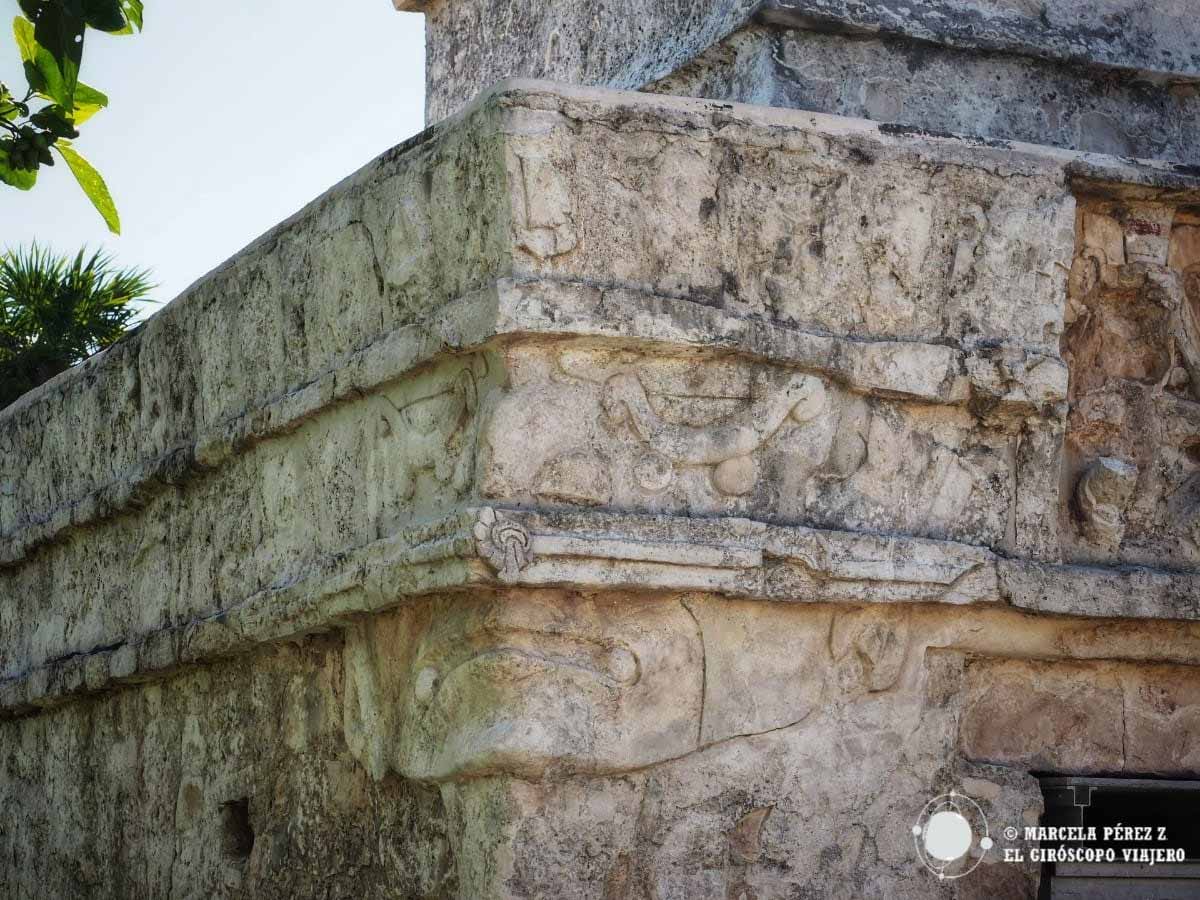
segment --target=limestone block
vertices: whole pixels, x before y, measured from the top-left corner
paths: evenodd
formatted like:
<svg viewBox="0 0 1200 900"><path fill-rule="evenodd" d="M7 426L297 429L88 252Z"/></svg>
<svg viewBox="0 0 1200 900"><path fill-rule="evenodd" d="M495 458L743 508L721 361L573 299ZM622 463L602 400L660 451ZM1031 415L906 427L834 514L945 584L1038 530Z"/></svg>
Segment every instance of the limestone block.
<svg viewBox="0 0 1200 900"><path fill-rule="evenodd" d="M529 113L511 145L510 179L521 179L526 155L553 169L555 180L571 188L554 194L571 200L557 215L570 222L578 244L567 252L547 257L525 250L521 270L529 275L617 283L668 296L686 296L735 312L835 334L973 343L993 338L1028 349L1056 351L1061 325L1061 296L1070 262L1073 199L1047 170L1019 165L1009 178L1011 155L999 168L917 164L897 145L895 153L851 139L829 141L834 130L857 129L849 120L827 120L831 128L821 138L783 130L764 140L745 132L713 105L712 131L689 128L681 120L641 117L631 109L611 119L612 110L590 115L576 105L554 105L554 112ZM812 121L811 113L790 121Z"/></svg>
<svg viewBox="0 0 1200 900"><path fill-rule="evenodd" d="M1188 775L1200 768L1198 749L1200 738L1200 683L1188 672L1170 666L1153 666L1126 672L1122 678L1126 694L1126 711L1124 723L1127 770L1168 775Z"/></svg>
<svg viewBox="0 0 1200 900"><path fill-rule="evenodd" d="M452 896L458 887L455 854L448 837L449 816L438 793L394 778L376 782L353 760L341 736L342 702L340 639L315 639L290 648L274 648L236 663L186 674L168 684L127 691L7 724L0 734L0 803L21 810L21 828L6 827L0 836L5 862L0 868L0 891L12 898L69 897L117 898L383 896Z"/></svg>
<svg viewBox="0 0 1200 900"><path fill-rule="evenodd" d="M1106 662L1078 663L1044 663L980 660L967 666L967 687L960 737L964 754L971 759L1044 771L1183 775L1196 771L1196 732L1200 722L1200 686L1195 669L1165 666L1139 666Z"/></svg>
<svg viewBox="0 0 1200 900"><path fill-rule="evenodd" d="M1196 116L1200 101L1194 83L1153 86L1132 59L1115 69L1099 65L1101 41L1091 42L1083 25L1071 36L1077 45L1069 55L979 52L980 32L959 42L940 35L932 44L884 28L852 36L788 14L785 2L777 12L768 3L758 21L739 29L643 89L665 94L693 96L810 110L871 119L902 129L973 135L991 141L1018 140L1098 153L1196 163ZM1198 31L1188 22L1189 39L1194 42ZM1149 24L1143 10L1130 13ZM1178 57L1165 64L1175 70L1181 61ZM930 3L910 6L913 12L930 7ZM1041 36L1051 32L1039 23Z"/></svg>
<svg viewBox="0 0 1200 900"><path fill-rule="evenodd" d="M961 727L962 752L970 759L1043 771L1107 773L1121 771L1124 763L1123 734L1123 691L1120 681L1111 673L1093 666L982 661L968 666L966 707Z"/></svg>
<svg viewBox="0 0 1200 900"><path fill-rule="evenodd" d="M443 780L505 772L536 779L561 772L608 771L635 768L685 753L694 748L704 691L702 642L692 619L680 605L649 600L635 603L591 600L551 591L510 594L502 599L446 602L407 609L364 626L347 648L348 730L352 745L379 775L388 769L419 780Z"/></svg>
<svg viewBox="0 0 1200 900"><path fill-rule="evenodd" d="M739 735L760 733L797 724L818 709L831 690L828 639L831 615L800 609L784 612L767 605L721 602L700 596L683 599L684 607L696 618L704 643L705 696L700 725L700 747ZM756 648L752 654L745 651L749 647Z"/></svg>

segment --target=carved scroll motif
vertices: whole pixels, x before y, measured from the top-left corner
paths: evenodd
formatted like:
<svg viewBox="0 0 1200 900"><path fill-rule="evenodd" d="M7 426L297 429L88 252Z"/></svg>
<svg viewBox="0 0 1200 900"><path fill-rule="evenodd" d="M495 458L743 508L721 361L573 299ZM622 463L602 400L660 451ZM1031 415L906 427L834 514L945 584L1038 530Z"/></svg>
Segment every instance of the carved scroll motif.
<svg viewBox="0 0 1200 900"><path fill-rule="evenodd" d="M473 529L479 554L486 559L503 581L514 581L532 558L530 536L523 526L491 508L483 508Z"/></svg>

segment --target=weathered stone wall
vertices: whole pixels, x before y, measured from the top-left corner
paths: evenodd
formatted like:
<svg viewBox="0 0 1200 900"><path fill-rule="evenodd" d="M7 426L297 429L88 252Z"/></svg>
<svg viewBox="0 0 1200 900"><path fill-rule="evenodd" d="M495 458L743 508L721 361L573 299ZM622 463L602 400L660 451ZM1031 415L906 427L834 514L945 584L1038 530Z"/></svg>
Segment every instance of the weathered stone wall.
<svg viewBox="0 0 1200 900"><path fill-rule="evenodd" d="M1122 156L1165 159L1195 166L1200 160L1196 147L1200 93L1194 74L1166 82L1137 68L1088 66L1070 55L1044 57L977 50L913 40L903 35L835 34L767 23L749 25L707 50L670 75L645 87L657 93L716 98L840 114L933 131L976 135L995 140L1018 140Z"/></svg>
<svg viewBox="0 0 1200 900"><path fill-rule="evenodd" d="M343 640L331 636L271 648L228 663L197 669L167 681L84 700L39 716L6 723L0 748L0 802L12 812L0 834L4 862L0 867L0 891L11 898L310 897L458 897L455 855L447 830L450 816L436 791L393 776L374 780L348 750L343 734Z"/></svg>
<svg viewBox="0 0 1200 900"><path fill-rule="evenodd" d="M1179 775L1195 770L1198 632L1196 623L1060 619L991 608L949 612L942 606L761 603L698 592L576 594L554 588L432 597L353 623L337 636L301 640L5 725L3 801L24 811L25 821L7 828L2 884L10 896L716 897L743 890L774 898L802 888L823 896L929 897L936 890L914 867L909 822L930 795L955 784L983 803L995 828L1036 822L1043 801L1029 770ZM997 863L994 856L952 896L1027 896L1037 872Z"/></svg>
<svg viewBox="0 0 1200 900"><path fill-rule="evenodd" d="M203 401L209 379L239 371L226 344L223 366L204 359L190 379L168 377L182 365L173 319L199 314L219 291L236 321L271 320L297 296L283 287L234 294L231 273L273 258L265 248L213 275L130 340L5 411L8 481L3 656L6 674L17 677L52 660L222 613L317 577L329 561L466 503L577 505L635 512L747 516L760 520L950 539L1048 562L1058 561L1061 505L1054 484L1064 423L1066 369L1057 353L1075 232L1068 168L1084 160L886 133L871 125L685 104L534 93L504 92L445 133L385 158L311 208L317 211L377 203L363 185L405 183L410 193L386 194L400 211L425 202L429 187L462 170L461 146L491 147L476 179L483 221L460 214L465 230L495 237L493 278L456 276L423 316L410 310L407 323L366 315L367 300L349 304L335 273L313 256L309 335L342 334L277 394L266 392L271 365L243 353L242 401ZM337 234L361 234L357 270L393 269L408 247L399 214L377 213L390 226L344 225ZM123 448L94 470L50 438L93 427ZM283 227L273 242L310 244L315 211ZM406 173L377 183L381 165ZM395 248L380 262L370 246Z"/></svg>

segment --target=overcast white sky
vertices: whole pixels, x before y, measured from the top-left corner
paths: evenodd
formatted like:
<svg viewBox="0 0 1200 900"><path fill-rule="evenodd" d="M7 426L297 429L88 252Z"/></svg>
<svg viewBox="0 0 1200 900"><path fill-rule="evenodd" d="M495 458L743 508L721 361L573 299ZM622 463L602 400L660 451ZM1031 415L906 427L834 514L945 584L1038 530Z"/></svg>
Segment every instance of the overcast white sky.
<svg viewBox="0 0 1200 900"><path fill-rule="evenodd" d="M25 194L0 184L0 248L36 240L71 254L82 245L106 247L124 265L150 267L159 286L154 298L165 302L262 233L375 156L421 129L423 121L424 16L396 12L386 0L145 0L145 32L120 39L89 31L84 55L83 80L108 94L111 105L85 124L76 146L106 178L122 218L122 236L111 236L62 163L43 171L34 190ZM0 0L0 81L25 85L9 26L18 9L16 0Z"/></svg>

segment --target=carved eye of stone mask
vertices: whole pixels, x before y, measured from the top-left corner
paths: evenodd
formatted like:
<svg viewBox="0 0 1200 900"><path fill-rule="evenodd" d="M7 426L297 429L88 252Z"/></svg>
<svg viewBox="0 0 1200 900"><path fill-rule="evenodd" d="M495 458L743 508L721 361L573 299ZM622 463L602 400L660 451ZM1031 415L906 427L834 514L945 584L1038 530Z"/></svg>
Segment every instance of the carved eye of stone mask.
<svg viewBox="0 0 1200 900"><path fill-rule="evenodd" d="M634 467L634 475L640 487L649 492L654 493L664 490L672 483L674 475L674 469L670 461L660 454L653 451L649 451L641 455Z"/></svg>

